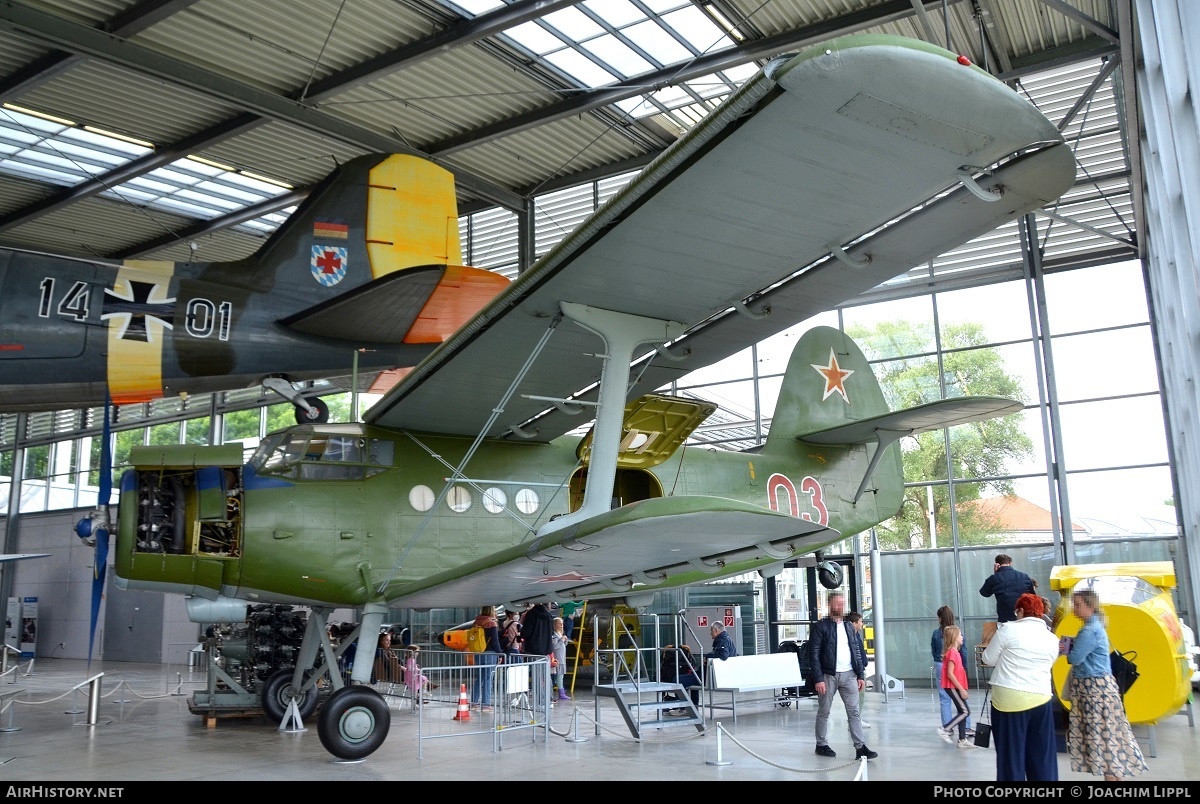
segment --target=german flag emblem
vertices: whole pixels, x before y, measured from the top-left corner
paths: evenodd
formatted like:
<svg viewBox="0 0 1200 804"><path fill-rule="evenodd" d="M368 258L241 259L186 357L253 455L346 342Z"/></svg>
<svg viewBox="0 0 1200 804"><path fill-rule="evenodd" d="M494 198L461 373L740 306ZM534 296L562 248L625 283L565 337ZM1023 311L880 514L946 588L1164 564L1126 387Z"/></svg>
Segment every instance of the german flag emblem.
<svg viewBox="0 0 1200 804"><path fill-rule="evenodd" d="M348 239L349 228L347 224L340 222L319 220L314 223L313 236L325 239L337 239L344 240Z"/></svg>

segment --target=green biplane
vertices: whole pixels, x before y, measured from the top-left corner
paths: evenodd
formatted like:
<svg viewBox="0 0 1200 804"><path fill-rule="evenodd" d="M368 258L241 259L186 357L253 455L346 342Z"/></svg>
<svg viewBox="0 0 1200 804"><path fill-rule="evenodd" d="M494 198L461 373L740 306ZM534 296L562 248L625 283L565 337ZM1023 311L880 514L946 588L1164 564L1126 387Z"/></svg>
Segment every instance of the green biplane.
<svg viewBox="0 0 1200 804"><path fill-rule="evenodd" d="M306 424L269 435L247 464L236 447L139 448L122 482L115 568L121 587L184 593L197 623L243 615L250 604L279 603L313 607L295 668L282 671L273 692L315 708L313 669L330 663L324 618L336 607L356 607L365 635L379 628L389 607L421 608L606 597L639 601L657 591L779 566L891 517L900 505L903 479L897 439L909 433L1014 413L1021 405L1004 399L959 399L891 412L860 349L838 330L816 327L800 338L791 357L765 445L749 454L682 446L713 405L659 393L676 380L830 308L1059 197L1074 182L1074 159L1053 123L1002 83L933 45L890 37L856 35L773 61L592 217L431 352L356 424ZM320 740L337 757L361 758L376 750L388 732L388 708L366 682L370 663L359 663L347 685L336 674L319 720ZM571 435L593 418L588 436Z"/></svg>

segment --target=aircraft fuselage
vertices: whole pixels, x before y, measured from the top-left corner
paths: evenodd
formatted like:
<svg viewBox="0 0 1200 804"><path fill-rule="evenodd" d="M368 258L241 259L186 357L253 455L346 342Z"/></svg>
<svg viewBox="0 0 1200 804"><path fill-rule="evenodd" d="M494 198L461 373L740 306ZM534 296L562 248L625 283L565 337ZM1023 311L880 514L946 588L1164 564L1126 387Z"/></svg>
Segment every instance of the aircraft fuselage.
<svg viewBox="0 0 1200 804"><path fill-rule="evenodd" d="M123 478L116 569L125 586L209 597L315 605L357 606L373 600L402 601L436 576L441 583L485 557L532 540L534 531L548 520L577 506L586 477L576 466L577 437L565 437L549 444L489 441L474 455L464 478L442 495L448 476L470 446L469 438L409 435L358 425L302 426L267 437L251 464L239 465L236 447L146 447ZM868 462L864 448L797 446L794 455L749 454L686 448L652 469L620 469L614 492L614 507L659 497L713 494L786 513L850 534L863 530L895 511L899 504L899 460L884 470L889 490L867 495L855 505L849 502ZM760 560L726 568L726 576L772 563ZM705 532L694 534L702 555ZM696 581L682 575L673 586Z"/></svg>
<svg viewBox="0 0 1200 804"><path fill-rule="evenodd" d="M265 281L253 263L200 263L142 262L114 266L0 249L0 410L30 410L103 405L107 391L118 405L185 393L204 393L256 384L269 375L301 380L350 373L359 347L359 371L373 371L415 364L431 349L431 345L354 343L314 337L275 323L284 314L313 304L312 289L298 283Z"/></svg>

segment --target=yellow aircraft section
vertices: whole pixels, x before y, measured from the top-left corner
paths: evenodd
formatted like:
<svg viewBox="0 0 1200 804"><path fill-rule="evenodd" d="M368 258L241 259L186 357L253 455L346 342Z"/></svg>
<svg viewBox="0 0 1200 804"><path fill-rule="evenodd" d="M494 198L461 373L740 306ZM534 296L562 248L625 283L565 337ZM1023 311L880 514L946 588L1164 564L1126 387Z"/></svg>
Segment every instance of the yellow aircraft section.
<svg viewBox="0 0 1200 804"><path fill-rule="evenodd" d="M1091 588L1098 594L1111 649L1127 654L1136 664L1140 677L1125 696L1124 703L1129 722L1137 724L1152 724L1179 711L1190 695L1190 670L1181 626L1170 591L1176 586L1175 570L1171 562L1126 563L1058 566L1051 571L1050 588L1061 593L1061 599L1054 616L1054 629L1057 636L1076 636L1083 623L1072 613L1071 596L1076 589ZM1053 674L1056 689L1061 689L1069 668L1065 655L1056 661Z"/></svg>

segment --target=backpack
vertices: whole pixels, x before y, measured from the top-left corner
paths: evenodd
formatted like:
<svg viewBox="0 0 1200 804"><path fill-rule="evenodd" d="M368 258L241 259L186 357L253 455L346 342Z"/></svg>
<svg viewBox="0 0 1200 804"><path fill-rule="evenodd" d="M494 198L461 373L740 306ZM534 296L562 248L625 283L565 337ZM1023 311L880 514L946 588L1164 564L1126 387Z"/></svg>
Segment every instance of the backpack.
<svg viewBox="0 0 1200 804"><path fill-rule="evenodd" d="M487 638L486 633L483 627L479 625L473 625L468 629L467 636L467 650L473 653L481 653L487 651Z"/></svg>
<svg viewBox="0 0 1200 804"><path fill-rule="evenodd" d="M518 652L520 647L519 642L520 637L519 632L519 623L513 618L506 626L502 635L502 646L505 651L510 652Z"/></svg>

